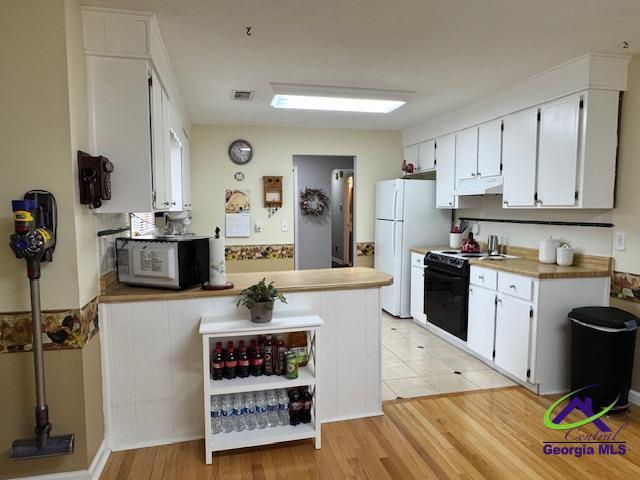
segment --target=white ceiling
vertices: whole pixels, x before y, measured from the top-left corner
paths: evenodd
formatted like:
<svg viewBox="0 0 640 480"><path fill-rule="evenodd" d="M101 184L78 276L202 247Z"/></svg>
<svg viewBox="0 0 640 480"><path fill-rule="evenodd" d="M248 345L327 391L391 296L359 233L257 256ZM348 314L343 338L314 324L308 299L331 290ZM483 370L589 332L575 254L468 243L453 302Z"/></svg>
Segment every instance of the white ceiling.
<svg viewBox="0 0 640 480"><path fill-rule="evenodd" d="M156 13L181 88L191 123L269 125L352 128L402 129L423 119L461 106L467 102L587 52L630 53L640 51L640 0L218 0L84 0L87 5L149 11ZM415 99L391 114L360 114L277 110L270 107L269 82L326 85L416 91ZM232 89L256 90L254 101L242 103L230 99ZM629 51L621 48L623 39L631 43ZM252 26L252 37L245 34L245 26Z"/></svg>

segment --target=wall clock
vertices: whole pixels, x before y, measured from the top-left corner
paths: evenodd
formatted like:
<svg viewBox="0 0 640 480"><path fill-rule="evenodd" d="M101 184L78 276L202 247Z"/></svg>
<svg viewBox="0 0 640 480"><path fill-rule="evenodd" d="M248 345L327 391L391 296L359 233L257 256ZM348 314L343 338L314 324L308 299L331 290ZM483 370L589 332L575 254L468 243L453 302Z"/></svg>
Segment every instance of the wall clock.
<svg viewBox="0 0 640 480"><path fill-rule="evenodd" d="M239 139L232 142L229 147L228 152L229 157L231 161L239 165L244 165L248 163L251 159L253 154L253 148L250 143L245 140Z"/></svg>

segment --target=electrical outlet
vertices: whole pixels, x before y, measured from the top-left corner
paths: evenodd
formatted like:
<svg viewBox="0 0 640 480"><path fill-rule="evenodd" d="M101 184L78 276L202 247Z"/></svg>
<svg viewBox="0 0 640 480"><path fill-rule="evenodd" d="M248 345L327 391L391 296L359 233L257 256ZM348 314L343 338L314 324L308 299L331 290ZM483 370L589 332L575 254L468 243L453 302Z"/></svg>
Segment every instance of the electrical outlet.
<svg viewBox="0 0 640 480"><path fill-rule="evenodd" d="M614 243L614 249L617 251L625 251L626 249L626 232L622 231L617 231L615 232Z"/></svg>
<svg viewBox="0 0 640 480"><path fill-rule="evenodd" d="M282 221L281 224L281 231L285 232L289 230L288 223L287 221Z"/></svg>
<svg viewBox="0 0 640 480"><path fill-rule="evenodd" d="M263 224L260 222L255 222L255 232L260 233L263 231Z"/></svg>

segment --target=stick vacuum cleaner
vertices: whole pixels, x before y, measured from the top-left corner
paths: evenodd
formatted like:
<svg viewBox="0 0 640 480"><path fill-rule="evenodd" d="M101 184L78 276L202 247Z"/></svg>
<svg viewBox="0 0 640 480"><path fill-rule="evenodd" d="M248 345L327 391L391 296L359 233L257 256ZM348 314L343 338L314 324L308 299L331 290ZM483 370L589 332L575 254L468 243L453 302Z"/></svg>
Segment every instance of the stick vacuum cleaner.
<svg viewBox="0 0 640 480"><path fill-rule="evenodd" d="M74 445L74 434L68 434L57 436L50 436L51 427L46 400L41 321L40 288L39 282L41 271L41 262L51 262L56 243L57 211L55 199L50 192L35 190L26 193L23 200L16 200L12 202L14 217L15 233L11 235L10 246L17 258L25 258L27 265L27 273L30 283L31 304L36 397L34 438L17 440L12 443L10 454L11 460L32 459L73 453Z"/></svg>

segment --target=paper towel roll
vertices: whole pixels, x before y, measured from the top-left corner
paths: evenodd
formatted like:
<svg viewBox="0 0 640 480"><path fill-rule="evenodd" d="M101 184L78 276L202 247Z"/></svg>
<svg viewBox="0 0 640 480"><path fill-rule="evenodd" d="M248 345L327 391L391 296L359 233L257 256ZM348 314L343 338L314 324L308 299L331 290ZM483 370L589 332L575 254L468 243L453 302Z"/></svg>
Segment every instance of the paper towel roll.
<svg viewBox="0 0 640 480"><path fill-rule="evenodd" d="M209 281L210 285L221 286L226 284L225 252L224 238L210 238L209 242L210 258L210 272Z"/></svg>

